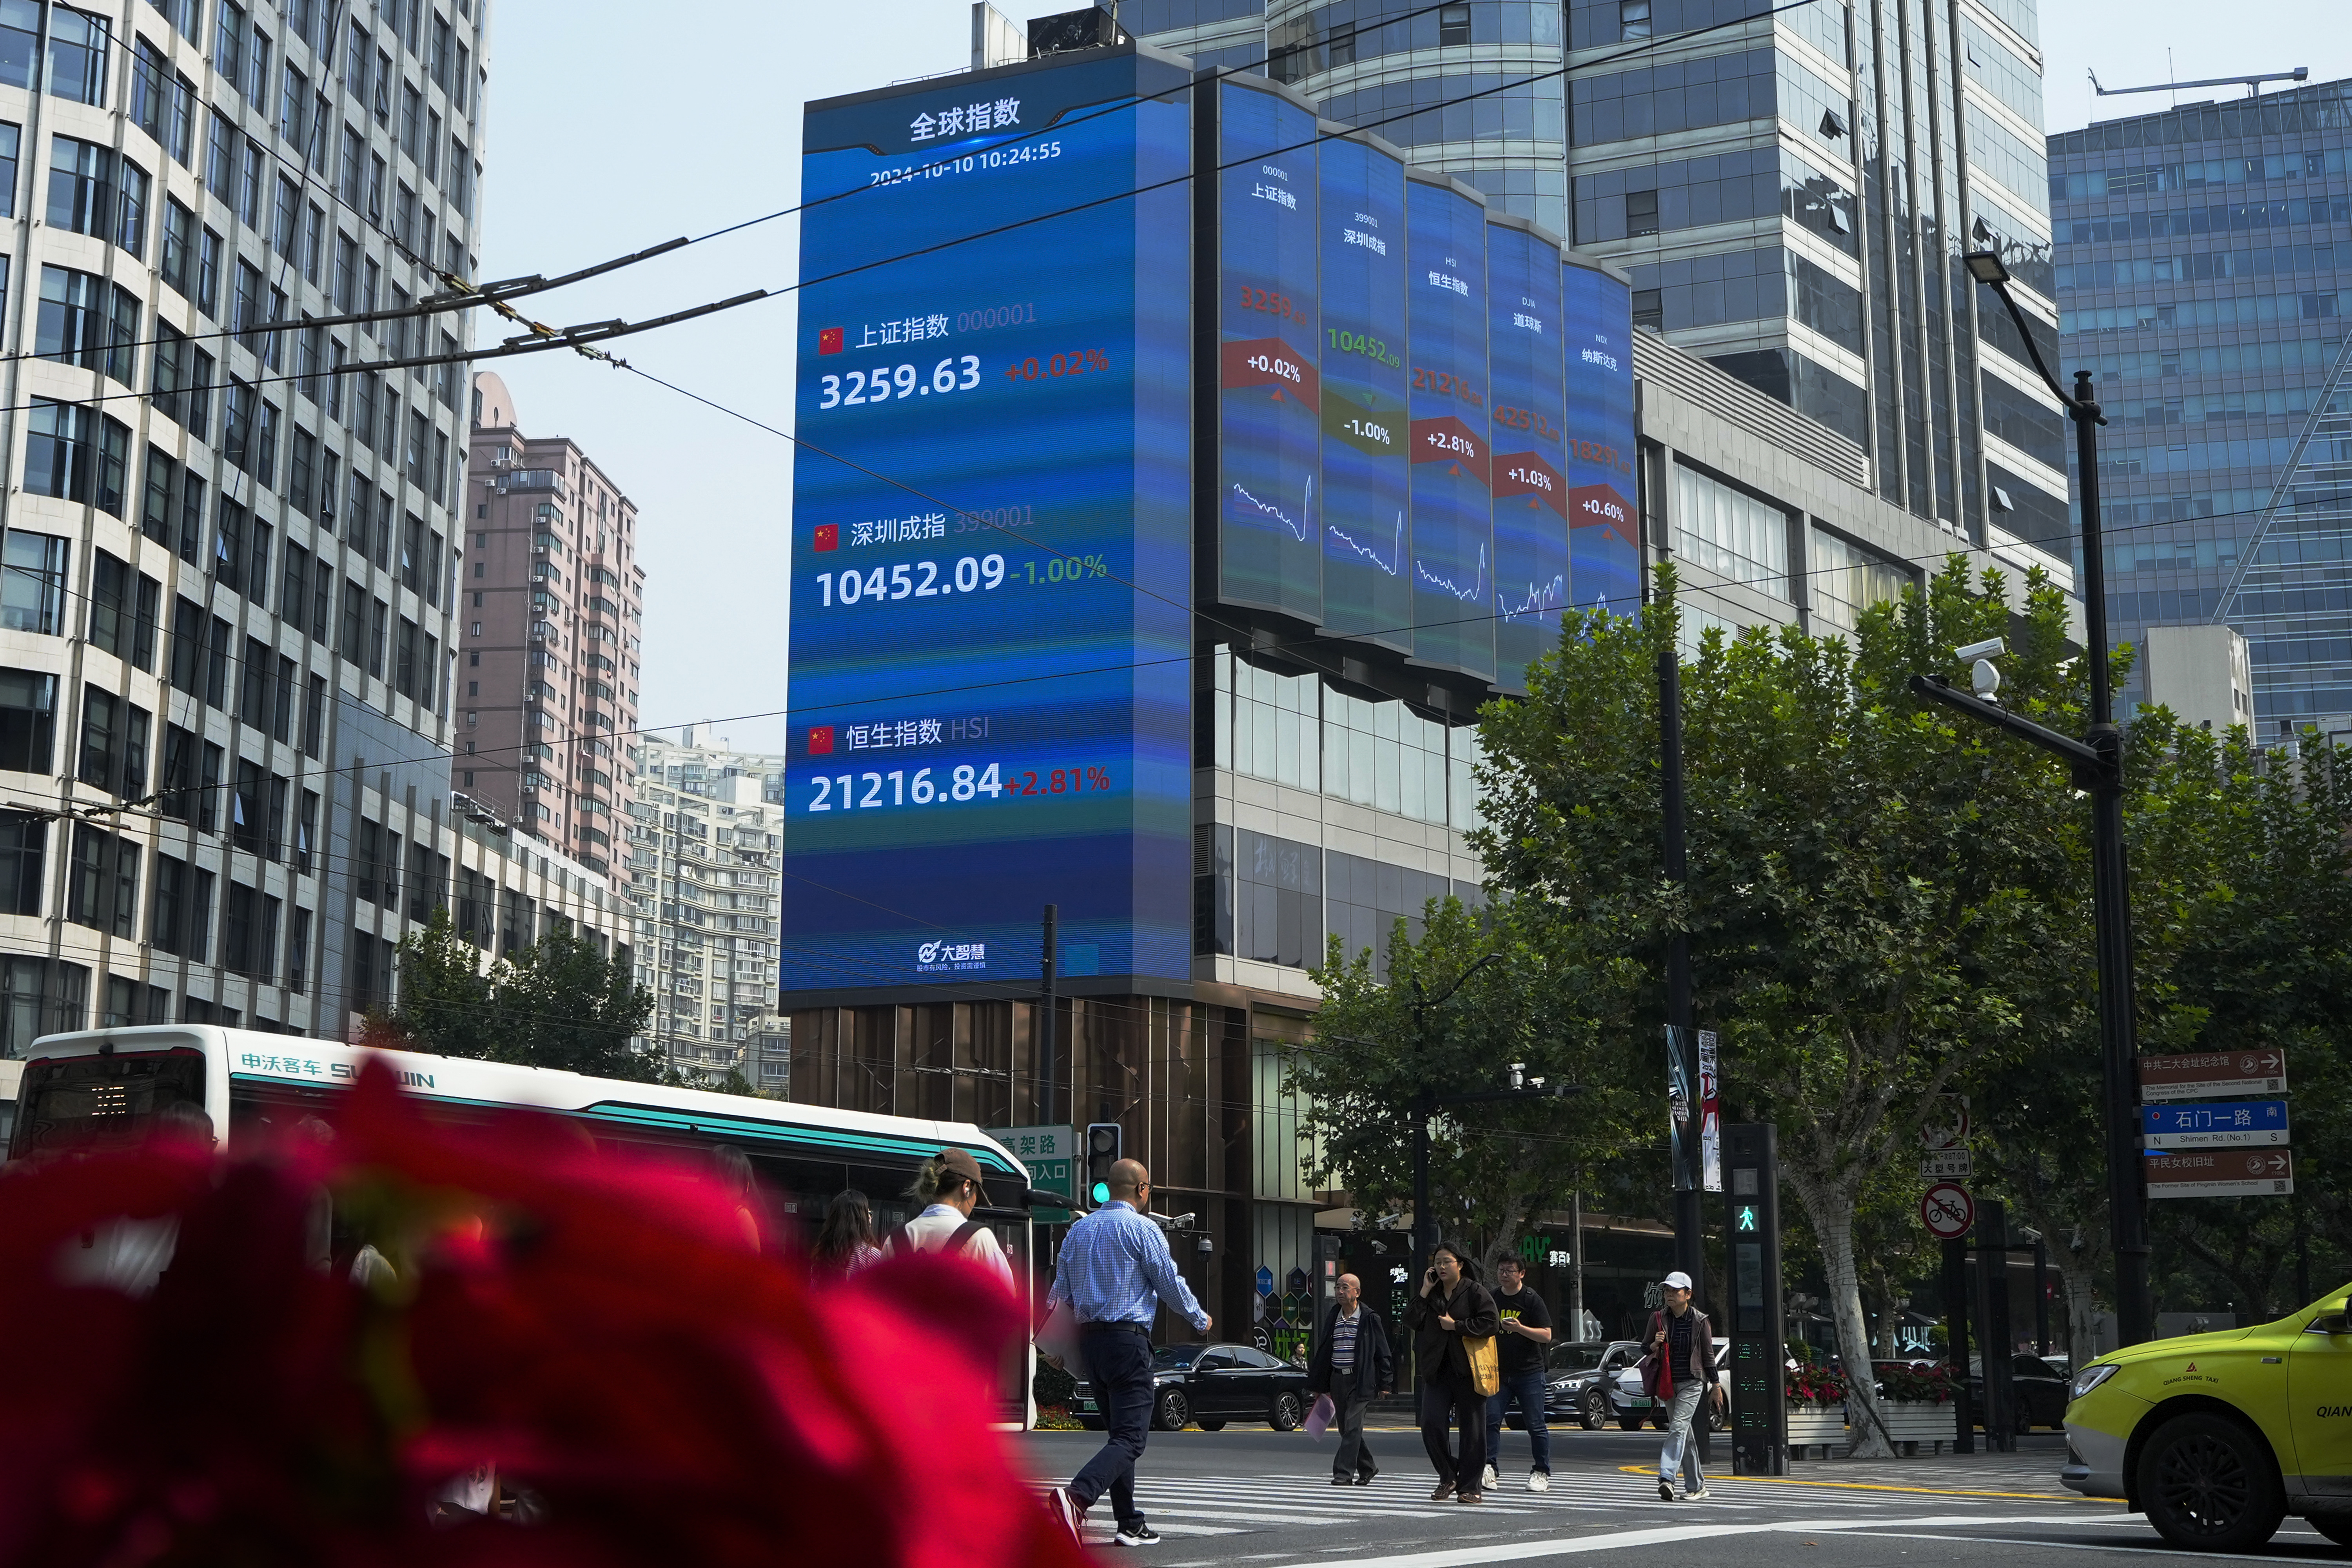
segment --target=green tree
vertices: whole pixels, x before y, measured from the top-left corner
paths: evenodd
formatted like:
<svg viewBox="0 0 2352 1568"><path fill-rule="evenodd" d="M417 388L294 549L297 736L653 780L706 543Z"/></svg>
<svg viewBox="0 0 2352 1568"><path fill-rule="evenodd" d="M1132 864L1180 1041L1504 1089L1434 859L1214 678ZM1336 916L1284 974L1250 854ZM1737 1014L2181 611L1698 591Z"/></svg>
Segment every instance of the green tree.
<svg viewBox="0 0 2352 1568"><path fill-rule="evenodd" d="M1486 826L1474 836L1494 882L1523 914L1582 928L1576 944L1641 963L1633 1016L1663 1018L1662 952L1671 929L1689 933L1700 1018L1720 1032L1728 1113L1778 1123L1783 1170L1820 1247L1843 1361L1869 1363L1855 1215L1867 1183L1909 1154L1937 1096L1971 1082L2029 1038L2016 976L2046 967L2055 929L2084 915L2068 863L2084 816L2059 765L1907 693L1913 670L1962 674L1949 650L1995 634L2011 637L2004 700L2057 728L2079 727L2080 669L2067 661L2064 599L2037 576L2015 607L1999 576L1977 582L1957 558L1922 590L1865 613L1852 638L1753 629L1734 639L1710 630L1683 673L1690 879L1679 889L1661 881L1656 662L1679 639L1673 574L1662 571L1656 601L1638 617L1571 621L1557 649L1530 672L1528 700L1491 705L1483 724ZM1663 1080L1662 1046L1641 1047ZM1873 1403L1868 1379L1856 1379L1856 1398ZM1882 1446L1866 1427L1863 1453Z"/></svg>
<svg viewBox="0 0 2352 1568"><path fill-rule="evenodd" d="M1369 948L1349 956L1335 936L1316 978L1325 994L1314 1041L1293 1056L1286 1083L1303 1097L1303 1131L1317 1163L1316 1179L1345 1186L1358 1206L1371 1213L1405 1207L1412 1197L1412 1107L1424 1088L1440 1096L1506 1089L1512 1062L1550 1085L1580 1085L1578 1097L1468 1104L1441 1109L1431 1120L1430 1205L1443 1235L1461 1238L1490 1268L1539 1210L1563 1206L1579 1174L1614 1151L1607 1128L1623 1093L1608 1083L1622 1055L1606 1047L1613 1021L1578 1003L1624 995L1624 979L1591 984L1559 942L1536 947L1507 909L1472 910L1451 899L1430 902L1418 940L1398 921L1389 937L1387 980L1378 978Z"/></svg>
<svg viewBox="0 0 2352 1568"><path fill-rule="evenodd" d="M456 932L445 910L437 910L425 928L404 941L397 951L400 1002L388 1021L423 1049L451 1055L575 1071L591 1076L651 1082L673 1080L661 1053L632 1047L654 1011L653 994L635 984L625 960L601 955L588 941L551 931L533 944L482 968L480 950Z"/></svg>

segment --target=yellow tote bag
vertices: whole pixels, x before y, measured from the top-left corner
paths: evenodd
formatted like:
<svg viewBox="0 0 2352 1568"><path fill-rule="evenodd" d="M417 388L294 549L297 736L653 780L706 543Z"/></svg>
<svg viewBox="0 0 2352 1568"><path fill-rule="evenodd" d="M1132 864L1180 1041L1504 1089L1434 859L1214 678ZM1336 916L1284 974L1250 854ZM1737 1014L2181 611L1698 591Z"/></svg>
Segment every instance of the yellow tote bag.
<svg viewBox="0 0 2352 1568"><path fill-rule="evenodd" d="M1463 1341L1471 1371L1474 1392L1483 1397L1491 1397L1500 1390L1499 1356L1495 1335L1471 1336L1465 1335Z"/></svg>

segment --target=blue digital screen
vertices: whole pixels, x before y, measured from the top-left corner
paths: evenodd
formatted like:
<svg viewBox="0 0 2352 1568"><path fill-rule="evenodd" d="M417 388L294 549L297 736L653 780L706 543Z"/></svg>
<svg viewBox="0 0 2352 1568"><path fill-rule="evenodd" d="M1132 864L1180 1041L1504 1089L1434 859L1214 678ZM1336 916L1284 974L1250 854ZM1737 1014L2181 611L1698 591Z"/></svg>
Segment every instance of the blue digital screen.
<svg viewBox="0 0 2352 1568"><path fill-rule="evenodd" d="M1562 437L1565 404L1559 248L1555 241L1510 218L1487 225L1487 268L1490 290L1489 335L1495 592L1496 685L1505 691L1525 692L1527 666L1556 645L1560 619L1570 602L1568 511Z"/></svg>
<svg viewBox="0 0 2352 1568"><path fill-rule="evenodd" d="M1572 597L1579 607L1603 606L1618 614L1633 614L1642 603L1638 528L1633 507L1636 443L1630 286L1591 266L1563 260L1562 274L1567 333L1567 468L1570 508Z"/></svg>
<svg viewBox="0 0 2352 1568"><path fill-rule="evenodd" d="M1320 457L1318 420L1317 120L1311 110L1264 79L1240 75L1216 82L1216 148L1221 291L1216 302L1219 352L1219 594L1225 602L1278 611L1314 624L1322 615Z"/></svg>
<svg viewBox="0 0 2352 1568"><path fill-rule="evenodd" d="M1405 653L1412 651L1412 594L1409 565L1410 476L1405 349L1407 340L1404 164L1401 156L1360 132L1326 142L1320 150L1322 419L1324 555L1323 627Z"/></svg>
<svg viewBox="0 0 2352 1568"><path fill-rule="evenodd" d="M1483 202L1445 177L1414 172L1407 180L1408 346L1414 626L1413 658L1420 663L1490 679L1494 672L1493 547L1488 459L1486 222Z"/></svg>
<svg viewBox="0 0 2352 1568"><path fill-rule="evenodd" d="M1039 975L1041 908L1055 903L1066 944L1095 948L1101 975L1183 978L1190 973L1191 334L1188 95L1133 102L1184 85L1185 72L1167 58L1123 52L1014 67L811 104L806 110L797 389L790 636L792 709L780 986L793 994L1028 980ZM1006 225L1157 184L1163 187L993 234Z"/></svg>

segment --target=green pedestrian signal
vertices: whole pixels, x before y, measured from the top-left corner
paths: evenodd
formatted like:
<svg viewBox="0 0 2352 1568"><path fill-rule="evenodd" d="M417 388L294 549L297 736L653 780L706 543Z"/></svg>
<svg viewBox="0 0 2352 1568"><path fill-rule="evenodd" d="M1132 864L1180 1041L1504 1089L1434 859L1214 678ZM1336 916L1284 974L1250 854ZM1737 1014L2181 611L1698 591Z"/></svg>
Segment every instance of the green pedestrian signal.
<svg viewBox="0 0 2352 1568"><path fill-rule="evenodd" d="M1122 1129L1118 1123L1091 1123L1087 1127L1084 1151L1087 1188L1093 1204L1098 1206L1110 1201L1111 1192L1108 1181L1112 1167L1121 1158L1123 1141Z"/></svg>
<svg viewBox="0 0 2352 1568"><path fill-rule="evenodd" d="M1759 1229L1757 1208L1752 1203L1736 1205L1735 1212L1737 1231L1743 1233L1756 1233Z"/></svg>

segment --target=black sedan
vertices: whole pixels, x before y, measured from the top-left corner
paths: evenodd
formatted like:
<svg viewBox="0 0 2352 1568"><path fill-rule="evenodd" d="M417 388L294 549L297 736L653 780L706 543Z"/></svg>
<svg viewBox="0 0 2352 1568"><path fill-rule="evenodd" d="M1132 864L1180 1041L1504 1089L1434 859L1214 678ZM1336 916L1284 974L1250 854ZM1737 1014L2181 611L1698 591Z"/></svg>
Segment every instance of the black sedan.
<svg viewBox="0 0 2352 1568"><path fill-rule="evenodd" d="M2070 1373L2032 1354L2019 1353L2011 1357L2011 1382L2014 1394L2013 1423L2015 1431L2023 1432L2036 1426L2062 1427L2070 1391ZM1971 1408L1979 1426L1984 1424L1986 1407L1981 1357L1971 1356L1969 1384Z"/></svg>
<svg viewBox="0 0 2352 1568"><path fill-rule="evenodd" d="M1229 1421L1265 1422L1276 1431L1290 1431L1301 1425L1309 1405L1307 1372L1245 1344L1217 1343L1159 1347L1154 1352L1151 1426L1161 1431L1176 1431L1193 1422L1205 1431L1220 1431ZM1107 1425L1088 1382L1076 1384L1076 1411L1082 1426L1096 1431Z"/></svg>
<svg viewBox="0 0 2352 1568"><path fill-rule="evenodd" d="M1616 1373L1638 1360L1641 1347L1636 1341L1555 1342L1547 1349L1545 1415L1548 1423L1575 1421L1586 1430L1597 1430L1607 1423L1612 1413L1608 1384ZM1508 1418L1517 1425L1516 1406Z"/></svg>

